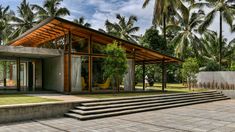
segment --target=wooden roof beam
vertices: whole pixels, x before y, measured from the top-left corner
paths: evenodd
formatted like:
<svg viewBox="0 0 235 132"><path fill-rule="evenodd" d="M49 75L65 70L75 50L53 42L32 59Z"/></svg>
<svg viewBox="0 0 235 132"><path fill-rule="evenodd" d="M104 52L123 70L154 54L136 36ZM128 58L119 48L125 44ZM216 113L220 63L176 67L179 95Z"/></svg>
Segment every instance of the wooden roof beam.
<svg viewBox="0 0 235 132"><path fill-rule="evenodd" d="M35 47L39 46L39 45L47 42L55 39L59 37L61 37L66 34L60 34L59 36L53 37L49 39L43 41L39 43L34 44L33 47Z"/></svg>

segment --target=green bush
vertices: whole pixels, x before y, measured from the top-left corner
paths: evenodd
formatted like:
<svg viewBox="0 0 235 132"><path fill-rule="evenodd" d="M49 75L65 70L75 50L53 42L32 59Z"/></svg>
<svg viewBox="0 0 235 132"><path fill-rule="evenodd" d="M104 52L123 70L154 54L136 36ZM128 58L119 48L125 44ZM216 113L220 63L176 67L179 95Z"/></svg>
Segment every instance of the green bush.
<svg viewBox="0 0 235 132"><path fill-rule="evenodd" d="M114 41L112 44L108 44L104 50L104 53L109 56L104 58L104 67L103 65L104 74L106 77L112 79L115 84L117 89L118 89L121 82L126 72L128 67L127 64L127 59L125 50L120 46L118 46L118 42Z"/></svg>
<svg viewBox="0 0 235 132"><path fill-rule="evenodd" d="M235 71L235 61L233 61L230 68L231 71Z"/></svg>
<svg viewBox="0 0 235 132"><path fill-rule="evenodd" d="M219 64L213 61L211 61L207 63L205 67L204 71L219 71L220 69L220 68Z"/></svg>
<svg viewBox="0 0 235 132"><path fill-rule="evenodd" d="M190 90L196 82L196 75L199 71L199 66L198 62L196 58L188 58L183 64L182 68L181 72L182 70L182 76L185 81L186 79L188 86Z"/></svg>

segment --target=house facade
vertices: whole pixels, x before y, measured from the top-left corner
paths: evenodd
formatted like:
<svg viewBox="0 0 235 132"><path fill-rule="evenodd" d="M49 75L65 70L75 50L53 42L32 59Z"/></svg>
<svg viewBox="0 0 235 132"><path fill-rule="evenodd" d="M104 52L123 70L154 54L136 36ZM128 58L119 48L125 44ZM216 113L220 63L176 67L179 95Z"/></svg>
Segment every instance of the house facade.
<svg viewBox="0 0 235 132"><path fill-rule="evenodd" d="M166 84L165 73L165 69L164 65L170 63L176 63L182 61L178 59L138 45L89 28L87 28L77 24L61 18L53 17L54 18L49 18L39 24L12 41L6 46L0 46L1 64L1 80L0 87L6 89L15 89L20 91L51 90L64 93L83 92L104 92L112 89L110 80L104 77L102 65L106 56L102 51L106 45L116 41L120 42L121 47L126 51L128 60L128 70L123 82L122 91L131 91L135 90L135 65L143 65L143 73L145 73L145 64L151 64L158 63L163 65L163 73L158 73L163 75L163 84Z"/></svg>

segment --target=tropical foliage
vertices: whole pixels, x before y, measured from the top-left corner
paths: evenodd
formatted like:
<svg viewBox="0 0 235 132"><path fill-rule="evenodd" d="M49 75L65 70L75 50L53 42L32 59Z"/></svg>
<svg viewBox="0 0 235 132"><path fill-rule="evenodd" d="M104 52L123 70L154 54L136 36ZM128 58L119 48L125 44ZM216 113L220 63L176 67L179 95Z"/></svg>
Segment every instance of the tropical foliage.
<svg viewBox="0 0 235 132"><path fill-rule="evenodd" d="M115 84L116 90L119 89L119 86L125 74L128 67L127 64L127 60L126 53L122 47L121 46L117 46L119 45L118 42L114 41L112 44L108 44L104 50L104 53L109 56L104 58L104 66L103 64L104 75L108 78L112 79Z"/></svg>
<svg viewBox="0 0 235 132"><path fill-rule="evenodd" d="M196 33L197 27L198 29L199 24L203 22L204 12L200 10L196 12L192 12L192 5L185 9L186 14L182 14L178 15L178 19L179 23L178 25L173 24L169 24L167 27L168 30L174 30L178 32L178 34L171 40L172 45L175 45L175 53L177 57L184 58L187 56L194 54L194 55L198 56L199 52L203 50L203 45L199 39Z"/></svg>
<svg viewBox="0 0 235 132"><path fill-rule="evenodd" d="M89 28L90 26L91 28L91 24L86 22L85 23L85 18L83 17L78 18L80 19L74 19L73 22L78 24Z"/></svg>
<svg viewBox="0 0 235 132"><path fill-rule="evenodd" d="M140 37L134 34L135 33L139 30L139 27L134 26L135 22L137 22L137 17L135 16L130 16L128 20L126 20L125 16L121 16L120 14L117 14L116 17L118 20L118 22L115 22L113 23L108 20L107 19L105 23L106 29L106 33L107 33L114 36L118 37L122 39L137 43L137 42L139 38Z"/></svg>
<svg viewBox="0 0 235 132"><path fill-rule="evenodd" d="M32 9L36 11L37 16L40 21L45 19L49 17L59 17L63 16L70 15L70 11L66 8L65 7L61 7L61 2L62 4L63 0L45 0L42 7L38 5L32 5Z"/></svg>
<svg viewBox="0 0 235 132"><path fill-rule="evenodd" d="M186 14L185 11L186 8L181 0L155 0L154 7L153 18L152 22L154 26L159 26L161 27L163 31L163 35L165 40L165 42L167 42L167 38L166 27L168 23L176 24L178 22L174 21L177 19L175 17L177 13L178 15L178 11L177 9L179 9L179 11L183 12L183 14ZM143 7L144 9L150 2L150 0L144 0Z"/></svg>
<svg viewBox="0 0 235 132"><path fill-rule="evenodd" d="M183 63L182 70L182 75L183 79L187 81L188 87L191 89L196 82L196 75L199 71L199 66L198 62L196 58L189 58Z"/></svg>
<svg viewBox="0 0 235 132"><path fill-rule="evenodd" d="M5 7L4 8L1 4L0 6L0 45L1 45L7 42L9 34L10 34L9 28L10 26L9 22L12 18L13 15L14 17L14 12L10 10L9 6Z"/></svg>
<svg viewBox="0 0 235 132"><path fill-rule="evenodd" d="M218 55L220 52L220 41L219 37L217 33L213 31L208 30L206 31L205 31L203 35L201 40L203 43L205 47L205 49L202 53L201 56L204 60L206 62L211 62L211 61L215 62L219 64L219 59L220 59ZM222 62L222 66L225 66L230 64L231 62L231 57L233 56L235 48L235 40L232 40L232 41L228 43L227 40L228 39L222 38L222 52L221 57L223 58Z"/></svg>
<svg viewBox="0 0 235 132"><path fill-rule="evenodd" d="M17 36L23 33L34 26L37 22L34 16L35 15L31 7L30 8L30 4L25 0L23 0L19 6L17 6L17 11L18 15L17 16L13 16L12 20L13 20L12 26L17 29L14 31L12 36L16 37Z"/></svg>
<svg viewBox="0 0 235 132"><path fill-rule="evenodd" d="M205 0L205 3L202 3L202 2L195 4L199 7L207 6L208 7L212 8L212 11L209 12L205 18L203 22L199 28L199 30L201 33L207 29L210 26L212 22L215 18L217 12L219 12L219 23L220 21L219 28L219 61L220 67L221 67L223 55L222 56L223 51L222 53L223 38L222 40L223 34L222 36L223 28L223 22L225 22L232 28L233 21L234 19L235 9L234 5L230 5L234 2L231 0Z"/></svg>
<svg viewBox="0 0 235 132"><path fill-rule="evenodd" d="M164 39L160 34L159 36L159 32L156 28L152 27L151 28L146 30L145 34L141 37L140 42L141 45L145 47L150 48L157 51L161 52L165 52L166 46L166 44Z"/></svg>

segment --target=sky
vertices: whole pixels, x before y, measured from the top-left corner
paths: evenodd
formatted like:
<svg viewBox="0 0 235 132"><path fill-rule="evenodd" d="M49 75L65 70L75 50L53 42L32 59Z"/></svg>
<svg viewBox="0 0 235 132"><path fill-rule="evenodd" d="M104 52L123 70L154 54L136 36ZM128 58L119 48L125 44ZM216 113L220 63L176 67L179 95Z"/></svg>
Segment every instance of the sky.
<svg viewBox="0 0 235 132"><path fill-rule="evenodd" d="M153 12L154 0L151 1L147 8L143 9L142 6L144 0L63 0L62 5L70 10L71 15L69 16L64 17L65 19L70 20L81 17L81 16L85 17L85 20L91 24L93 29L97 29L101 28L104 29L104 24L107 19L114 23L115 19L117 13L126 16L127 19L130 15L134 15L138 17L138 21L135 26L139 26L141 28L140 29L136 34L140 35L145 33L146 29L151 28ZM0 5L6 6L9 5L12 10L17 11L17 7L21 1L22 0L0 0ZM235 33L230 33L230 28L225 23L223 26L223 32L224 36L230 40L234 38L235 37ZM215 21L214 21L210 27L210 29L211 29L218 32L219 28L219 22L218 15ZM29 3L42 5L43 1L44 0L28 0Z"/></svg>

